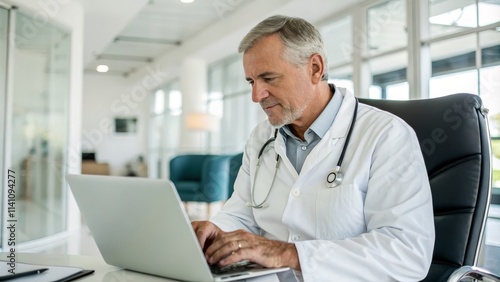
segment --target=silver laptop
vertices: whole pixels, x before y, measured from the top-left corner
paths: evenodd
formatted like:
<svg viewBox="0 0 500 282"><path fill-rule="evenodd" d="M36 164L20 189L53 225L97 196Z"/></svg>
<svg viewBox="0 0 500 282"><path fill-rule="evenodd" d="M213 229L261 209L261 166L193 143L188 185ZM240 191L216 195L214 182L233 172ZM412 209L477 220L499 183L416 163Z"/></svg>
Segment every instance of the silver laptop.
<svg viewBox="0 0 500 282"><path fill-rule="evenodd" d="M67 180L82 214L104 259L108 264L140 272L176 279L188 281L231 281L255 277L288 270L289 268L270 269L252 265L245 268L231 271L227 273L213 274L205 258L173 183L166 180L157 180L142 178L84 175L68 175Z"/></svg>

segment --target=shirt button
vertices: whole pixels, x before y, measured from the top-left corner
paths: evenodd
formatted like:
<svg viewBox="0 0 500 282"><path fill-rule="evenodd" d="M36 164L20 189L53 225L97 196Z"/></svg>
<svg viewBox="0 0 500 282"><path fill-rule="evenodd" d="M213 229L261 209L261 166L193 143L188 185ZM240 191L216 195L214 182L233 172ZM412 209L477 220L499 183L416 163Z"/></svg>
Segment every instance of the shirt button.
<svg viewBox="0 0 500 282"><path fill-rule="evenodd" d="M307 146L303 146L300 148L304 151L307 150Z"/></svg>
<svg viewBox="0 0 500 282"><path fill-rule="evenodd" d="M298 235L292 235L292 241L296 241L300 240L300 236Z"/></svg>
<svg viewBox="0 0 500 282"><path fill-rule="evenodd" d="M294 189L293 191L292 189L292 195L297 197L298 196L301 194L299 190L298 189Z"/></svg>

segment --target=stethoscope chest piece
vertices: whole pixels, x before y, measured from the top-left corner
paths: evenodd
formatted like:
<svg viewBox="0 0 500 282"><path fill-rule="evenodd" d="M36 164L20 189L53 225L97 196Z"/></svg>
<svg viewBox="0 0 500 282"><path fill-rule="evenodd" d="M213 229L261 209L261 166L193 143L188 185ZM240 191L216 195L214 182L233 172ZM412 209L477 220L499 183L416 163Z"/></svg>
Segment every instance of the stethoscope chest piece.
<svg viewBox="0 0 500 282"><path fill-rule="evenodd" d="M329 173L327 177L328 187L330 188L334 188L338 186L342 183L343 177L342 171L341 173L340 170L340 166L336 166L334 170Z"/></svg>

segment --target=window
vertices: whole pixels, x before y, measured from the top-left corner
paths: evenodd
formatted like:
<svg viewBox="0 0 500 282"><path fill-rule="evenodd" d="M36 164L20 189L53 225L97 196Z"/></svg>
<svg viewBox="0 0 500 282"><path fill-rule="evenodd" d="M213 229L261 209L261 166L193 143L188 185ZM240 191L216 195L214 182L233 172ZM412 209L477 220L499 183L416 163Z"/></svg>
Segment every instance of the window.
<svg viewBox="0 0 500 282"><path fill-rule="evenodd" d="M168 83L161 88L152 93L151 102L152 113L151 113L149 129L149 149L148 158L149 176L155 178L162 178L167 174L168 161L175 151L179 144L179 139L172 136L179 136L181 129L182 95L178 79Z"/></svg>
<svg viewBox="0 0 500 282"><path fill-rule="evenodd" d="M153 110L155 114L160 114L164 113L165 109L165 92L161 89L160 89L156 91L155 94L153 101Z"/></svg>
<svg viewBox="0 0 500 282"><path fill-rule="evenodd" d="M405 48L408 44L408 35L406 29L407 24L406 13L406 1L402 0L393 0L384 2L375 6L368 8L367 13L367 63L371 77L371 85L369 91L369 98L395 99L402 100L409 99L409 90L407 78L408 53Z"/></svg>
<svg viewBox="0 0 500 282"><path fill-rule="evenodd" d="M179 116L182 112L182 94L180 90L176 89L170 89L168 93L168 104L169 114L172 116Z"/></svg>
<svg viewBox="0 0 500 282"><path fill-rule="evenodd" d="M476 68L476 35L473 34L465 36L457 37L447 40L439 41L430 45L430 49L432 65L432 75L429 86L429 97L436 97L443 96L455 93L473 93L478 94L478 80Z"/></svg>
<svg viewBox="0 0 500 282"><path fill-rule="evenodd" d="M352 20L352 16L346 16L338 20L332 21L318 28L319 29L323 38L326 49L328 62L328 66L329 83L334 83L336 86L346 88L353 93L354 91L352 76L353 69L351 64L353 52L358 52L353 47Z"/></svg>
<svg viewBox="0 0 500 282"><path fill-rule="evenodd" d="M489 120L492 149L493 177L493 192L492 203L500 204L500 32L495 30L489 30L479 33L479 43L481 47L481 67L479 70L479 91L485 105L489 110Z"/></svg>
<svg viewBox="0 0 500 282"><path fill-rule="evenodd" d="M249 135L258 122L265 119L265 115L258 104L253 103L251 99L251 87L245 79L243 68L242 57L239 55L221 61L209 67L208 75L209 87L209 91L207 104L208 112L221 117L221 128L219 132L211 133L209 138L210 148L212 152L230 153L242 151Z"/></svg>
<svg viewBox="0 0 500 282"><path fill-rule="evenodd" d="M388 85L386 88L386 99L393 100L408 100L409 98L409 86L407 82L400 82L402 83L397 83Z"/></svg>
<svg viewBox="0 0 500 282"><path fill-rule="evenodd" d="M407 24L406 19L406 1L402 0L392 0L368 9L367 18L368 29L367 33L368 37L368 55L373 55L407 46L408 41L406 29Z"/></svg>
<svg viewBox="0 0 500 282"><path fill-rule="evenodd" d="M430 87L429 98L432 98L444 96L456 93L477 93L477 85L478 81L477 76L477 70L470 70L468 71L456 72L454 73L441 75L432 77L430 81Z"/></svg>
<svg viewBox="0 0 500 282"><path fill-rule="evenodd" d="M385 99L390 99L405 100L409 99L409 89L406 76L407 76L407 70L408 58L407 51L404 51L380 57L378 57L369 61L369 66L372 77L372 87L375 86L379 88L370 88L370 97L378 98L376 93L380 91L380 98Z"/></svg>
<svg viewBox="0 0 500 282"><path fill-rule="evenodd" d="M495 187L495 194L500 196L500 121L500 84L498 80L500 77L500 64L498 65L489 67L481 68L480 72L481 84L481 96L485 104L489 110L489 117L490 133L492 138L493 172L493 187Z"/></svg>
<svg viewBox="0 0 500 282"><path fill-rule="evenodd" d="M478 13L480 16L478 17L479 21L479 26L485 26L490 24L497 23L500 21L500 0L479 0L478 3Z"/></svg>
<svg viewBox="0 0 500 282"><path fill-rule="evenodd" d="M475 2L475 0L464 0L460 1L452 0L429 0L429 23L430 27L429 32L429 37L435 37L457 32L477 27L477 12Z"/></svg>
<svg viewBox="0 0 500 282"><path fill-rule="evenodd" d="M328 60L328 67L330 68L350 62L352 59L353 46L352 31L352 16L347 16L338 20L330 22L318 28L323 38L326 49Z"/></svg>

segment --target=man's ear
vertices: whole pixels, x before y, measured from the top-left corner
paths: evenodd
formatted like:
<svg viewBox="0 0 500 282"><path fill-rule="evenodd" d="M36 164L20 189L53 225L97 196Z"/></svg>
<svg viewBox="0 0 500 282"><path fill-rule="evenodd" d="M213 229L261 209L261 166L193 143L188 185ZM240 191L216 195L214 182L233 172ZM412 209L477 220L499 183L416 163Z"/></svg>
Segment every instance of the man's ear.
<svg viewBox="0 0 500 282"><path fill-rule="evenodd" d="M311 56L309 60L310 72L311 79L314 84L316 84L320 82L324 72L325 64L324 66L324 61L321 55L316 53Z"/></svg>

